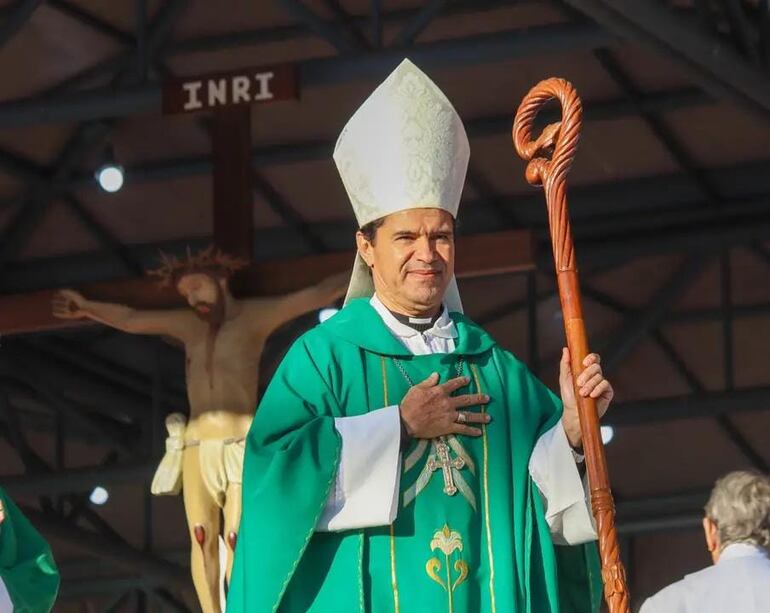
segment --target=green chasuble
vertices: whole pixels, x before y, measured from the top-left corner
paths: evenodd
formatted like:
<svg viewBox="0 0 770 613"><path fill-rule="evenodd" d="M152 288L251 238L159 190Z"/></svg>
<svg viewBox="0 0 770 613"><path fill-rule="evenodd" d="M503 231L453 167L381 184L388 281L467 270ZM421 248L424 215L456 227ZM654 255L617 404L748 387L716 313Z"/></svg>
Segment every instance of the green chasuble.
<svg viewBox="0 0 770 613"><path fill-rule="evenodd" d="M13 605L13 613L46 613L50 611L56 598L59 586L59 574L48 544L0 487L0 499L4 512L4 519L0 525L0 577L5 585Z"/></svg>
<svg viewBox="0 0 770 613"><path fill-rule="evenodd" d="M227 607L228 613L303 612L440 613L558 613L598 611L601 584L595 543L573 547L553 546L539 493L527 470L530 456L538 437L556 424L561 415L561 402L509 353L500 348L480 327L458 313L451 314L458 331L454 353L414 356L392 335L367 299L358 299L293 343L265 393L247 439L243 480L243 511ZM461 374L470 377L471 383L456 393L486 392L492 399L484 409L494 418L481 437L447 437L444 442L414 441L404 451L397 519L391 526L332 532L314 531L338 472L341 443L333 418L358 415L399 403L410 386L399 365L415 384L437 371L442 382ZM458 491L452 495L446 494L441 457Z"/></svg>

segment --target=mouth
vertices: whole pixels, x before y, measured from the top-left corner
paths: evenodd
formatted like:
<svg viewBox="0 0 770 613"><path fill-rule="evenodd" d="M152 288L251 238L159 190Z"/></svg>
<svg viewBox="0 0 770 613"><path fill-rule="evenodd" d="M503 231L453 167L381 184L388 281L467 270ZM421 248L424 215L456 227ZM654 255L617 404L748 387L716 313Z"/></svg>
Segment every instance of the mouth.
<svg viewBox="0 0 770 613"><path fill-rule="evenodd" d="M417 270L415 271L409 271L407 274L416 278L420 280L429 281L434 280L440 278L442 273L440 271L432 270Z"/></svg>
<svg viewBox="0 0 770 613"><path fill-rule="evenodd" d="M439 276L442 272L438 270L412 270L407 273L415 275L428 277L433 276Z"/></svg>
<svg viewBox="0 0 770 613"><path fill-rule="evenodd" d="M196 305L194 308L200 313L206 314L210 313L211 310L209 306L205 305Z"/></svg>

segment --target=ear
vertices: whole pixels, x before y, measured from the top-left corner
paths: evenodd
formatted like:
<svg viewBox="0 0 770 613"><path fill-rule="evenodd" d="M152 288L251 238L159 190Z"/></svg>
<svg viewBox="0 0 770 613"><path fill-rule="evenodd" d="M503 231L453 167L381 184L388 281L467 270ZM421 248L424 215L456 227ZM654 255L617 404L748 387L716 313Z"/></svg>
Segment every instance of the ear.
<svg viewBox="0 0 770 613"><path fill-rule="evenodd" d="M719 543L718 530L715 522L708 517L704 517L702 521L703 528L708 551L713 553L719 550Z"/></svg>
<svg viewBox="0 0 770 613"><path fill-rule="evenodd" d="M356 234L356 240L358 252L366 263L371 268L373 265L373 246L364 236L362 232L358 231Z"/></svg>

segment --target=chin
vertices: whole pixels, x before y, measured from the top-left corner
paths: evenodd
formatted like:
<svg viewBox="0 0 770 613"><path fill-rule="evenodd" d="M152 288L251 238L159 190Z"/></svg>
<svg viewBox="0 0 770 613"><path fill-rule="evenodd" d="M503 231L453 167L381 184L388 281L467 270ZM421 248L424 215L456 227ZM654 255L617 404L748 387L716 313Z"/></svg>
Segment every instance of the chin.
<svg viewBox="0 0 770 613"><path fill-rule="evenodd" d="M444 294L443 289L436 287L438 288L424 289L413 292L409 297L413 304L417 305L427 310L438 306L442 303Z"/></svg>

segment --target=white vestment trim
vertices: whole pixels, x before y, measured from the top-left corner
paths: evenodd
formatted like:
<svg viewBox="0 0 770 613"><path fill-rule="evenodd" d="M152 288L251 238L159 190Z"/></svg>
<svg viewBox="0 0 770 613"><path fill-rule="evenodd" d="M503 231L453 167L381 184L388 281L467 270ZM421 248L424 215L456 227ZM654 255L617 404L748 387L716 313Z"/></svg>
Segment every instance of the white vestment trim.
<svg viewBox="0 0 770 613"><path fill-rule="evenodd" d="M335 418L335 425L342 439L341 459L336 481L316 529L320 531L339 531L364 527L390 525L396 518L401 469L400 440L400 423L398 407L394 405L355 417ZM561 421L538 439L529 462L529 471L543 498L547 521L555 544L577 544L597 539L586 491L576 465L576 458L568 442ZM415 355L454 352L457 331L445 308L431 329L422 334L398 321L374 295L370 302L391 332Z"/></svg>

